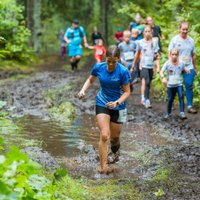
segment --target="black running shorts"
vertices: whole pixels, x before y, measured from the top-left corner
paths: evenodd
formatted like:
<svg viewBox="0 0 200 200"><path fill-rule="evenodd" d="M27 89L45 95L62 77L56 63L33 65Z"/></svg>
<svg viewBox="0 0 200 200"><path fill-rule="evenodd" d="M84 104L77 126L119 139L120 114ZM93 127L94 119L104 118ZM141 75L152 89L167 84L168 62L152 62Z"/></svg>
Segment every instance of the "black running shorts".
<svg viewBox="0 0 200 200"><path fill-rule="evenodd" d="M120 111L118 110L114 110L103 107L96 105L96 115L101 114L99 113L103 113L106 114L110 116L110 121L118 124L123 124L123 122L120 122L118 121L120 116Z"/></svg>

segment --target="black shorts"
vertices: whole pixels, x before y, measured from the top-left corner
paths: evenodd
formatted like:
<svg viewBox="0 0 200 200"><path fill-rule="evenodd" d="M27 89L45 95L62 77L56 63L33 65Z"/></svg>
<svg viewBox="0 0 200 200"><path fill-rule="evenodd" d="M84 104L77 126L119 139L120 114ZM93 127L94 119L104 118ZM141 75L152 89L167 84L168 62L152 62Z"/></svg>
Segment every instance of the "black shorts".
<svg viewBox="0 0 200 200"><path fill-rule="evenodd" d="M153 69L146 68L142 68L141 73L141 78L144 78L146 80L147 79L151 81L153 78Z"/></svg>
<svg viewBox="0 0 200 200"><path fill-rule="evenodd" d="M96 105L96 115L101 114L99 113L103 113L106 114L110 116L110 121L118 124L123 124L123 122L118 122L119 114L119 110L114 110L103 107Z"/></svg>

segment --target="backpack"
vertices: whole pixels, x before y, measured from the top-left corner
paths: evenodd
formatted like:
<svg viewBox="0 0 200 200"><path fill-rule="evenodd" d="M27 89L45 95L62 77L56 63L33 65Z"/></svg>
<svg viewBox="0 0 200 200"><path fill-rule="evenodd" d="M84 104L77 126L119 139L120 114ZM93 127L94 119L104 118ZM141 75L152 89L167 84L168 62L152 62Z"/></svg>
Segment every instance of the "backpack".
<svg viewBox="0 0 200 200"><path fill-rule="evenodd" d="M73 39L74 37L74 28L72 27L70 27L73 31L70 32L68 36L69 39ZM82 32L80 27L78 27L79 33L79 35L82 39L84 37L83 34L83 32Z"/></svg>

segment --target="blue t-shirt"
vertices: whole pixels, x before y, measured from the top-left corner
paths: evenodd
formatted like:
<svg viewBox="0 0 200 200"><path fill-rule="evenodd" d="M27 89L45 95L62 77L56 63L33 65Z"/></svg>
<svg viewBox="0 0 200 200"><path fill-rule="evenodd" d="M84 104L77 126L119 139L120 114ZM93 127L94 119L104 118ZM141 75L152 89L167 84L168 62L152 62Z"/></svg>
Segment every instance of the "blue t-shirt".
<svg viewBox="0 0 200 200"><path fill-rule="evenodd" d="M84 29L82 26L77 27L79 28L75 28L71 27L67 29L65 33L65 37L67 37L70 41L71 42L67 45L78 46L82 43L82 38L86 36Z"/></svg>
<svg viewBox="0 0 200 200"><path fill-rule="evenodd" d="M108 72L107 67L107 63L105 62L101 62L103 63L99 63L95 64L91 72L91 76L92 75L99 78L100 85L100 89L96 97L96 105L107 108L106 104L109 102L118 100L123 93L122 86L122 85L127 84L130 82L130 74L127 68L125 68L122 64L118 63L114 71L110 72ZM119 106L113 109L116 110L120 110L125 109L126 105L126 101Z"/></svg>
<svg viewBox="0 0 200 200"><path fill-rule="evenodd" d="M139 32L139 36L138 34L137 40L139 40L143 39L143 33L144 27L143 29L141 28L145 26L141 25L139 24L141 23L131 22L130 25L130 29L137 29Z"/></svg>

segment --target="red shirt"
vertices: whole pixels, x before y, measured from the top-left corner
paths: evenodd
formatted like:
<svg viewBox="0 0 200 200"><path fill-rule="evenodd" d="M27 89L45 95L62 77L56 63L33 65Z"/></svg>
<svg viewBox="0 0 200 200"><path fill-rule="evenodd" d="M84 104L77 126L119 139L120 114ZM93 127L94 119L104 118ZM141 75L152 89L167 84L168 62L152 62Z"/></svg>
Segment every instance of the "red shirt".
<svg viewBox="0 0 200 200"><path fill-rule="evenodd" d="M104 56L106 52L106 48L103 46L95 45L94 48L94 56L97 61L99 60L102 61L103 57Z"/></svg>
<svg viewBox="0 0 200 200"><path fill-rule="evenodd" d="M123 37L123 32L116 32L115 34L115 38L117 38L117 40L122 41Z"/></svg>

